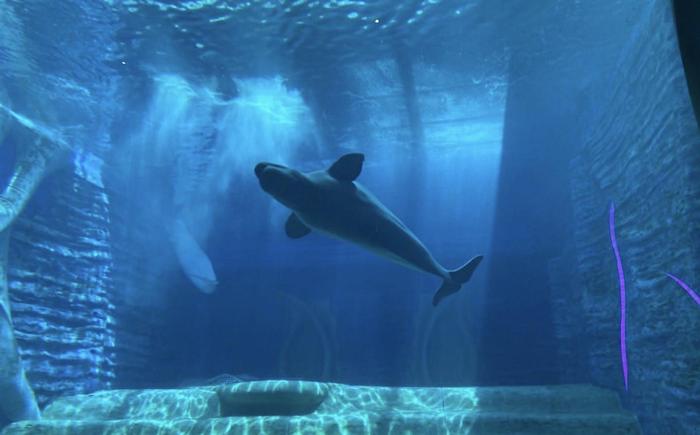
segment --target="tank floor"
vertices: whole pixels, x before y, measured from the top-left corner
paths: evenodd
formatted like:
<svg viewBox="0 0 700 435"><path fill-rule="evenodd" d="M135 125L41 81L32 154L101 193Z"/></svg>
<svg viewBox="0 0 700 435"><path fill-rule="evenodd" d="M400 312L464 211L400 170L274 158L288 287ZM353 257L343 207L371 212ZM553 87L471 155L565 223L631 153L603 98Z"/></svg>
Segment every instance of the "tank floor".
<svg viewBox="0 0 700 435"><path fill-rule="evenodd" d="M404 388L353 386L343 384L277 380L245 382L214 386L161 390L114 390L61 398L48 405L44 411L42 420L17 422L4 429L3 435L36 434L69 434L74 435L112 433L145 434L238 434L242 433L289 434L295 433L342 434L420 434L424 433L447 434L593 435L642 434L636 416L622 409L616 392L588 385L530 386L514 387Z"/></svg>

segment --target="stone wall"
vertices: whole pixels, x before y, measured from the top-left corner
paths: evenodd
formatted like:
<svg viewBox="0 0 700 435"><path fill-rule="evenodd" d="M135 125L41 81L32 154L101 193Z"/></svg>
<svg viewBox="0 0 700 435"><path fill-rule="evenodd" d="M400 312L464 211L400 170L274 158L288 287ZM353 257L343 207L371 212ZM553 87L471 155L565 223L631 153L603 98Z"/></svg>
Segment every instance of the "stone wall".
<svg viewBox="0 0 700 435"><path fill-rule="evenodd" d="M571 189L574 217L573 245L569 254L552 263L553 279L562 291L556 293L556 334L561 343L560 362L563 367L587 367L593 382L620 390L627 405L638 414L647 433L695 433L700 424L700 308L664 272L673 273L697 288L700 284L700 157L700 138L689 98L674 30L670 2L659 0L650 2L637 31L631 34L616 71L589 91L603 100L592 101L587 115L582 115L584 136L570 167L572 176ZM627 344L629 359L629 391L625 394L620 359L619 326L619 283L608 231L608 212L611 201L616 205L617 234L627 285ZM560 283L565 270L571 270L568 286ZM564 371L564 382L577 375Z"/></svg>
<svg viewBox="0 0 700 435"><path fill-rule="evenodd" d="M22 359L40 403L45 403L56 396L108 388L114 378L114 355L115 351L114 318L115 308L111 300L113 286L111 275L112 262L109 231L108 198L95 172L86 169L85 165L76 161L75 165L48 176L34 201L13 227L9 249L9 267L8 276L16 336Z"/></svg>

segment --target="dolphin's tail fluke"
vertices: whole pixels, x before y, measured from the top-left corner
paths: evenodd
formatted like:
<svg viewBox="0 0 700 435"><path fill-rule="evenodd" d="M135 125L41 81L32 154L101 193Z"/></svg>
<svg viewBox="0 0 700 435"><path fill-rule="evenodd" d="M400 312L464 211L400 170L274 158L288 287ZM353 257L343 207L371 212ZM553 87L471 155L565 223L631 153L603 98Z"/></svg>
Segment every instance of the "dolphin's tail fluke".
<svg viewBox="0 0 700 435"><path fill-rule="evenodd" d="M452 280L461 285L469 281L473 273L477 267L483 259L483 255L479 255L469 260L466 264L459 268L455 270L449 272Z"/></svg>
<svg viewBox="0 0 700 435"><path fill-rule="evenodd" d="M464 283L465 284L470 279L473 273L484 257L480 255L473 258L461 267L453 271L449 271L450 279L445 279L442 285L435 294L433 298L433 306L437 306L440 301L446 297L458 291Z"/></svg>

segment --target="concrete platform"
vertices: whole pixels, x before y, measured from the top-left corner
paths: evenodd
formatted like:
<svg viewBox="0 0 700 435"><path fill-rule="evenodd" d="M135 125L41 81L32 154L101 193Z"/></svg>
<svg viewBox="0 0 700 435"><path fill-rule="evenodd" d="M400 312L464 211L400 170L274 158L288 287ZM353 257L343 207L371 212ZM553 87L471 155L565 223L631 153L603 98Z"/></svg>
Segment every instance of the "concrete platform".
<svg viewBox="0 0 700 435"><path fill-rule="evenodd" d="M257 381L207 387L163 390L117 390L60 398L45 408L42 421L14 423L3 431L2 435L37 434L55 435L132 434L431 434L597 435L642 434L636 417L622 409L616 393L589 385L452 388L392 388L281 380L277 381Z"/></svg>

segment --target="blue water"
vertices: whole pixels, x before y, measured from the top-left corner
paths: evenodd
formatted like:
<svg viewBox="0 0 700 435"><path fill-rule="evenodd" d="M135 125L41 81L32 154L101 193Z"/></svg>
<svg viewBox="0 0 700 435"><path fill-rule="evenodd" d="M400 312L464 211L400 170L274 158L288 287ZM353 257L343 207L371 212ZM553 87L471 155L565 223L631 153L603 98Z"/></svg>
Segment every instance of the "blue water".
<svg viewBox="0 0 700 435"><path fill-rule="evenodd" d="M572 162L589 122L600 114L610 97L598 83L620 69L643 24L652 15L656 2L589 0L491 1L418 0L81 1L0 0L0 182L4 189L18 160L33 141L53 142L60 149L17 225L17 241L73 258L70 267L49 256L34 268L25 253L10 274L11 299L17 307L18 342L42 404L61 394L130 387L170 387L195 383L223 374L245 377L246 379L291 378L373 385L419 386L558 384L564 382L590 382L590 369L563 366L555 323L559 289L554 278L557 262L573 249ZM330 167L337 158L352 151L366 155L359 181L419 237L433 255L447 269L457 268L477 254L486 258L467 285L434 308L431 299L442 281L434 276L403 267L347 242L316 233L293 241L284 234L289 211L261 189L253 169L262 160L309 172ZM91 326L67 339L63 335L49 347L38 332L30 306L43 304L23 284L35 278L46 292L55 277L77 276L74 287L58 280L56 294L68 295L48 308L59 312L46 323L68 322L73 311L99 321L99 338L92 335ZM56 369L39 355L44 347L51 356L83 348L97 348Z"/></svg>
<svg viewBox="0 0 700 435"><path fill-rule="evenodd" d="M499 184L503 131L508 82L521 73L508 66L515 34L538 35L532 23L556 29L560 23L547 23L548 7L517 2L504 9L481 2L419 1L402 3L350 1L311 2L12 2L3 2L3 70L3 108L14 130L26 129L65 145L73 155L98 155L80 166L83 176L113 195L115 245L132 252L114 261L144 263L143 277L129 275L122 297L155 313L156 340L149 363L157 366L151 379L117 379L118 384L174 385L186 378L206 378L222 373L331 380L352 383L396 385L447 385L497 382L480 367L489 365L479 354L480 343L504 328L489 331L484 309L494 249L503 249L522 268L522 260L541 271L547 243L528 231L510 231L501 245L494 245L497 194L509 188ZM429 303L441 280L400 267L352 245L315 234L297 242L287 239L282 228L289 212L260 189L251 169L259 161L274 161L304 170L323 169L349 150L367 154L360 180L414 231L443 265L453 269L478 253L487 257L469 285L436 310ZM534 324L521 341L499 338L504 356L523 358L513 382L556 382L552 363L554 344L547 322L547 302L544 294L526 311L499 320ZM177 253L171 234L174 216L183 221L202 250ZM213 271L219 284L213 294L203 294L187 275L187 263ZM576 6L567 15L575 22L602 5ZM528 357L529 340L542 340L538 357ZM567 54L552 44L552 61L565 63ZM57 164L63 172L73 163L86 159L69 157ZM521 208L533 208L531 199L522 196ZM501 33L504 22L513 27L511 35ZM598 37L612 46L613 34ZM507 279L502 285L527 286ZM48 179L37 194L50 190ZM540 272L527 279L544 280Z"/></svg>
<svg viewBox="0 0 700 435"><path fill-rule="evenodd" d="M104 170L116 189L136 178L139 196L127 200L135 209L126 224L152 233L139 255L149 259L156 280L149 289L131 289L162 311L158 378L148 381L166 386L187 377L204 378L221 373L242 373L261 378L281 376L386 385L474 383L476 374L476 349L489 256L467 291L457 296L445 310L469 313L444 325L435 322L430 300L441 281L404 269L353 246L314 233L305 240L289 241L282 231L288 212L260 190L251 168L259 161L279 162L305 170L322 170L347 151L363 151L368 157L360 180L405 221L445 266L454 268L490 247L504 111L507 54L502 47L483 55L476 69L464 77L462 67L471 60L459 35L465 34L463 13L476 6L430 2L410 4L343 2L280 4L263 2L237 5L133 2L102 11L114 30L101 66L111 71L112 88L95 87L95 92L113 92L120 100L112 126L112 166ZM167 218L174 213L182 217L210 260L218 282L216 293L204 297L189 280L165 234L154 233L151 228L170 225ZM432 126L417 134L407 122L403 72L415 61L422 64L409 73L415 87L429 89L420 122ZM440 52L426 60L435 45L454 50L448 69L434 66L447 61ZM444 328L461 349L456 352L440 342ZM106 22L94 25L104 35Z"/></svg>

